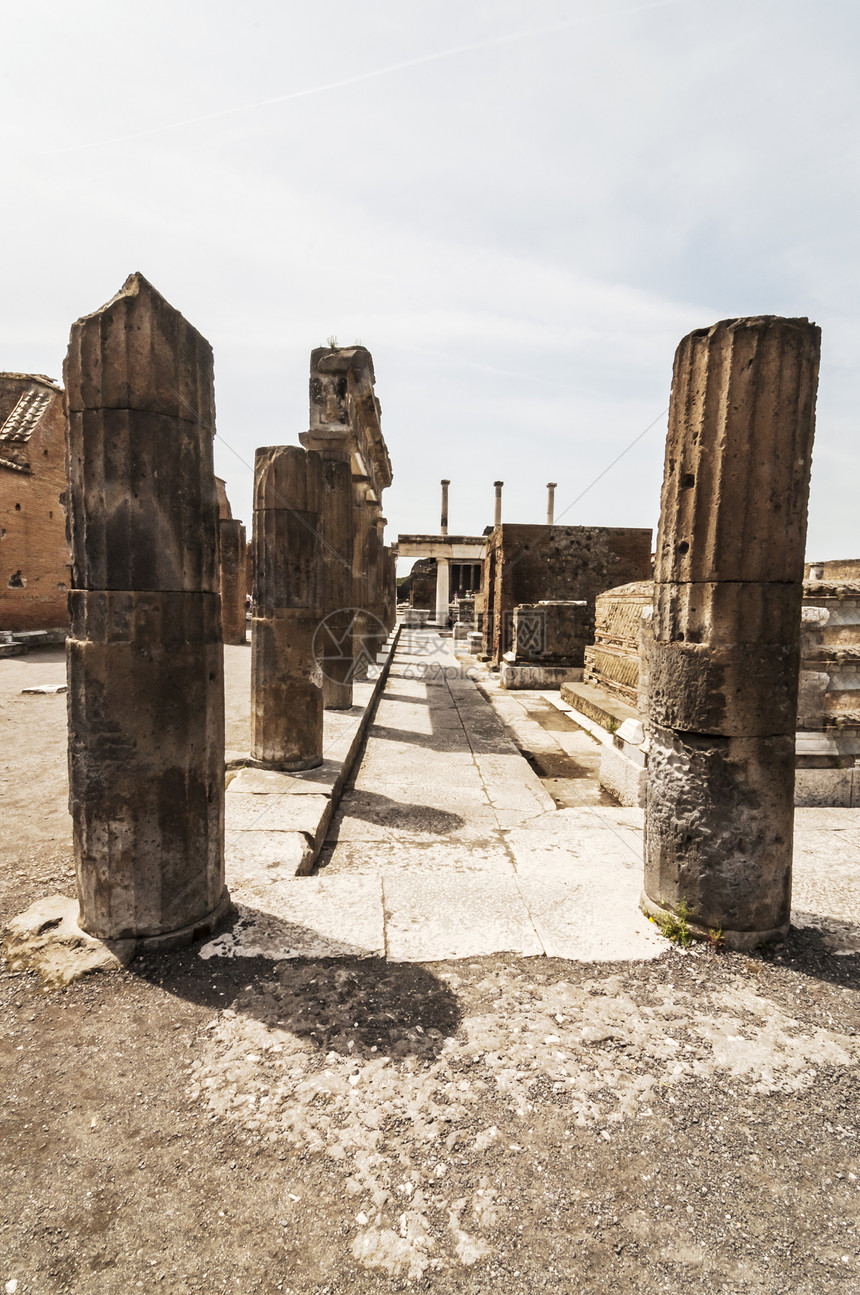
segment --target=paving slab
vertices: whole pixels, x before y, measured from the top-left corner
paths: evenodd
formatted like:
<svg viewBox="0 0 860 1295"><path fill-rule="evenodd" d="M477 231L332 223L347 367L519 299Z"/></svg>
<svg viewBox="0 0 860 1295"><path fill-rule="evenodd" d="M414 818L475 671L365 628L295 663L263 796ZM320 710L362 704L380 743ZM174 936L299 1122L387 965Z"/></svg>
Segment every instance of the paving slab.
<svg viewBox="0 0 860 1295"><path fill-rule="evenodd" d="M244 888L235 896L238 916L233 928L205 944L200 950L200 957L265 957L270 959L382 957L385 951L381 883L375 876L295 879L282 887Z"/></svg>
<svg viewBox="0 0 860 1295"><path fill-rule="evenodd" d="M422 876L429 872L444 872L452 875L481 873L510 877L515 875L513 859L502 832L498 832L477 842L455 842L445 839L406 842L396 839L388 841L337 838L324 846L319 858L319 875L331 875L343 873L373 873L387 879L393 873Z"/></svg>
<svg viewBox="0 0 860 1295"><path fill-rule="evenodd" d="M539 956L544 950L514 876L463 876L440 870L428 876L410 870L383 877L387 955L392 961L413 962L431 962L509 952L524 956Z"/></svg>
<svg viewBox="0 0 860 1295"><path fill-rule="evenodd" d="M580 962L603 961L640 961L660 957L666 950L666 942L654 925L640 911L638 905L642 877L614 861L603 860L601 870L582 875L578 872L569 880L559 881L557 875L523 875L518 865L518 886L547 956ZM607 920L607 896L612 895L612 921Z"/></svg>

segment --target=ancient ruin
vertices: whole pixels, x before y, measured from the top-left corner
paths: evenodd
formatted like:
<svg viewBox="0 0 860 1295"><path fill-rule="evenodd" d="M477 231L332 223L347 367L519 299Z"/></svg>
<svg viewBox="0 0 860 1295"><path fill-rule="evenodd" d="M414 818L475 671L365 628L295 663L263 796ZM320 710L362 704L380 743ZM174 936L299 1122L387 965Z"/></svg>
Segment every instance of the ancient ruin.
<svg viewBox="0 0 860 1295"><path fill-rule="evenodd" d="M699 930L718 929L734 947L750 947L788 932L791 887L794 757L803 566L820 339L820 330L806 321L767 317L726 321L685 337L676 352L656 558L653 619L647 641L647 716L650 741L643 903L649 911L688 911Z"/></svg>
<svg viewBox="0 0 860 1295"><path fill-rule="evenodd" d="M385 545L381 498L392 479L391 464L381 430L381 408L374 389L375 377L371 353L363 346L316 348L311 355L309 430L299 437L304 446L319 453L323 461L324 484L320 525L322 544L321 620L317 656L325 660L323 685L326 708L343 709L350 707L352 679L364 676L395 620L396 557Z"/></svg>
<svg viewBox="0 0 860 1295"><path fill-rule="evenodd" d="M68 662L69 774L81 928L102 939L157 943L190 942L210 930L228 907L223 858L224 772L223 655L219 612L218 511L212 456L214 428L213 363L210 344L137 273L108 304L73 325L64 372L68 414L69 514L73 564Z"/></svg>
<svg viewBox="0 0 860 1295"><path fill-rule="evenodd" d="M323 742L323 673L314 653L314 640L320 620L322 575L320 524L323 483L322 460L317 452L291 446L257 449L255 465L254 540L254 605L252 621L251 755L255 763L272 769L293 770L313 768L321 762Z"/></svg>
<svg viewBox="0 0 860 1295"><path fill-rule="evenodd" d="M42 375L0 373L0 552L3 564L0 573L0 631L64 629L68 620L67 594L70 581L70 562L65 515L66 483L65 452L65 427L62 387Z"/></svg>
<svg viewBox="0 0 860 1295"><path fill-rule="evenodd" d="M220 585L223 641L227 644L246 644L246 597L247 593L246 572L246 534L244 524L236 518L222 518L219 522Z"/></svg>
<svg viewBox="0 0 860 1295"><path fill-rule="evenodd" d="M546 602L587 602L588 616L584 619L575 613L578 636L570 665L582 667L585 647L593 638L595 596L617 584L648 577L650 569L651 530L644 528L619 528L501 524L497 526L488 540L482 587L484 652L493 665L499 665L513 646L513 619L516 606Z"/></svg>

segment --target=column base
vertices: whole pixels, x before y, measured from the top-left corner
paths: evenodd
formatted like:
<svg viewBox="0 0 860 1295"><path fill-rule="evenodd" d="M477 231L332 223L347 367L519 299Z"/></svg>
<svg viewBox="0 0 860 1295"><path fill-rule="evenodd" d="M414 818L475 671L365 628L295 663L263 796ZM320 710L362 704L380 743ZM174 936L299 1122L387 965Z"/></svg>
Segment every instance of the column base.
<svg viewBox="0 0 860 1295"><path fill-rule="evenodd" d="M743 931L720 929L720 942L724 947L736 951L752 951L762 945L782 942L787 936L790 928L790 923L785 923L777 927L759 931ZM640 898L640 909L646 916L657 921L668 916L677 915L672 907L668 905L664 906L650 899L643 889ZM712 931L689 918L685 921L690 934L696 939L706 941L713 941Z"/></svg>
<svg viewBox="0 0 860 1295"><path fill-rule="evenodd" d="M270 761L259 759L249 756L244 762L247 766L266 770L282 772L296 772L309 770L320 766L324 758L320 755L310 759L289 761Z"/></svg>

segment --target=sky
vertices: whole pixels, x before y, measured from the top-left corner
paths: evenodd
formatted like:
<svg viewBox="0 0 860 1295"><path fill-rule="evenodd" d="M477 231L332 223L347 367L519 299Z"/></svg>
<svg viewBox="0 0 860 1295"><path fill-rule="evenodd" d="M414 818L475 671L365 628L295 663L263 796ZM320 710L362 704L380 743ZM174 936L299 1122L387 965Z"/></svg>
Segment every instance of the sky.
<svg viewBox="0 0 860 1295"><path fill-rule="evenodd" d="M106 302L137 269L208 338L214 347L217 414L216 471L226 478L234 514L250 524L252 463L258 445L293 444L308 425L308 356L315 345L361 343L371 349L395 481L383 500L388 533L438 531L440 478L450 478L450 532L479 534L493 519L493 480L504 480L504 520L543 522L548 480L556 481L556 521L585 525L657 526L673 354L683 335L721 319L763 313L810 317L824 333L807 552L811 560L860 556L858 512L860 377L860 7L855 0L485 0L150 0L146 5L115 0L0 0L5 52L0 89L2 285L0 369L60 376L71 322Z"/></svg>

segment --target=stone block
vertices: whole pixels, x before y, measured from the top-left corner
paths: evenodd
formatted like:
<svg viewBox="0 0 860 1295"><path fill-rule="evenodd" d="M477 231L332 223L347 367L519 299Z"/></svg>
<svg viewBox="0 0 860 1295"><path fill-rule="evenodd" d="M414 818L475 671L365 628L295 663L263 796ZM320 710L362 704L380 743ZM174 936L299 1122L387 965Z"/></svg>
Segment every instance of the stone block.
<svg viewBox="0 0 860 1295"><path fill-rule="evenodd" d="M517 664L579 667L583 665L585 648L590 639L593 626L593 615L586 600L572 601L550 601L521 604L514 609L513 628L513 647Z"/></svg>
<svg viewBox="0 0 860 1295"><path fill-rule="evenodd" d="M760 736L793 734L796 727L799 649L796 632L792 643L713 645L681 642L659 643L643 638L643 667L650 681L643 699L645 715L653 722L682 732L736 736Z"/></svg>
<svg viewBox="0 0 860 1295"><path fill-rule="evenodd" d="M600 785L613 796L623 807L645 807L646 799L648 773L643 760L634 760L627 752L626 746L619 747L612 743L602 743L601 750L599 776Z"/></svg>
<svg viewBox="0 0 860 1295"><path fill-rule="evenodd" d="M806 320L766 316L723 321L687 335L678 347L675 359L654 575L658 583L713 581L799 583L802 579L821 330Z"/></svg>
<svg viewBox="0 0 860 1295"><path fill-rule="evenodd" d="M797 636L801 620L802 587L799 583L775 584L723 581L653 583L651 634L657 642L684 642L716 646L740 644L781 644L793 642Z"/></svg>
<svg viewBox="0 0 860 1295"><path fill-rule="evenodd" d="M166 301L141 274L131 274L117 295L100 310L77 321L72 328L64 374L67 408L70 414L88 410L137 410L159 413L176 422L207 425L210 439L214 434L214 386L212 349L207 340Z"/></svg>
<svg viewBox="0 0 860 1295"><path fill-rule="evenodd" d="M753 947L758 941L787 932L790 908L794 786L794 736L742 737L682 734L651 724L645 839L645 896L654 905L675 909L684 900L700 928L722 928L734 947Z"/></svg>
<svg viewBox="0 0 860 1295"><path fill-rule="evenodd" d="M218 596L204 593L125 593L74 590L69 599L73 622L67 646L70 798L83 926L90 934L104 939L145 938L202 922L224 902L223 829L224 761L223 661Z"/></svg>

